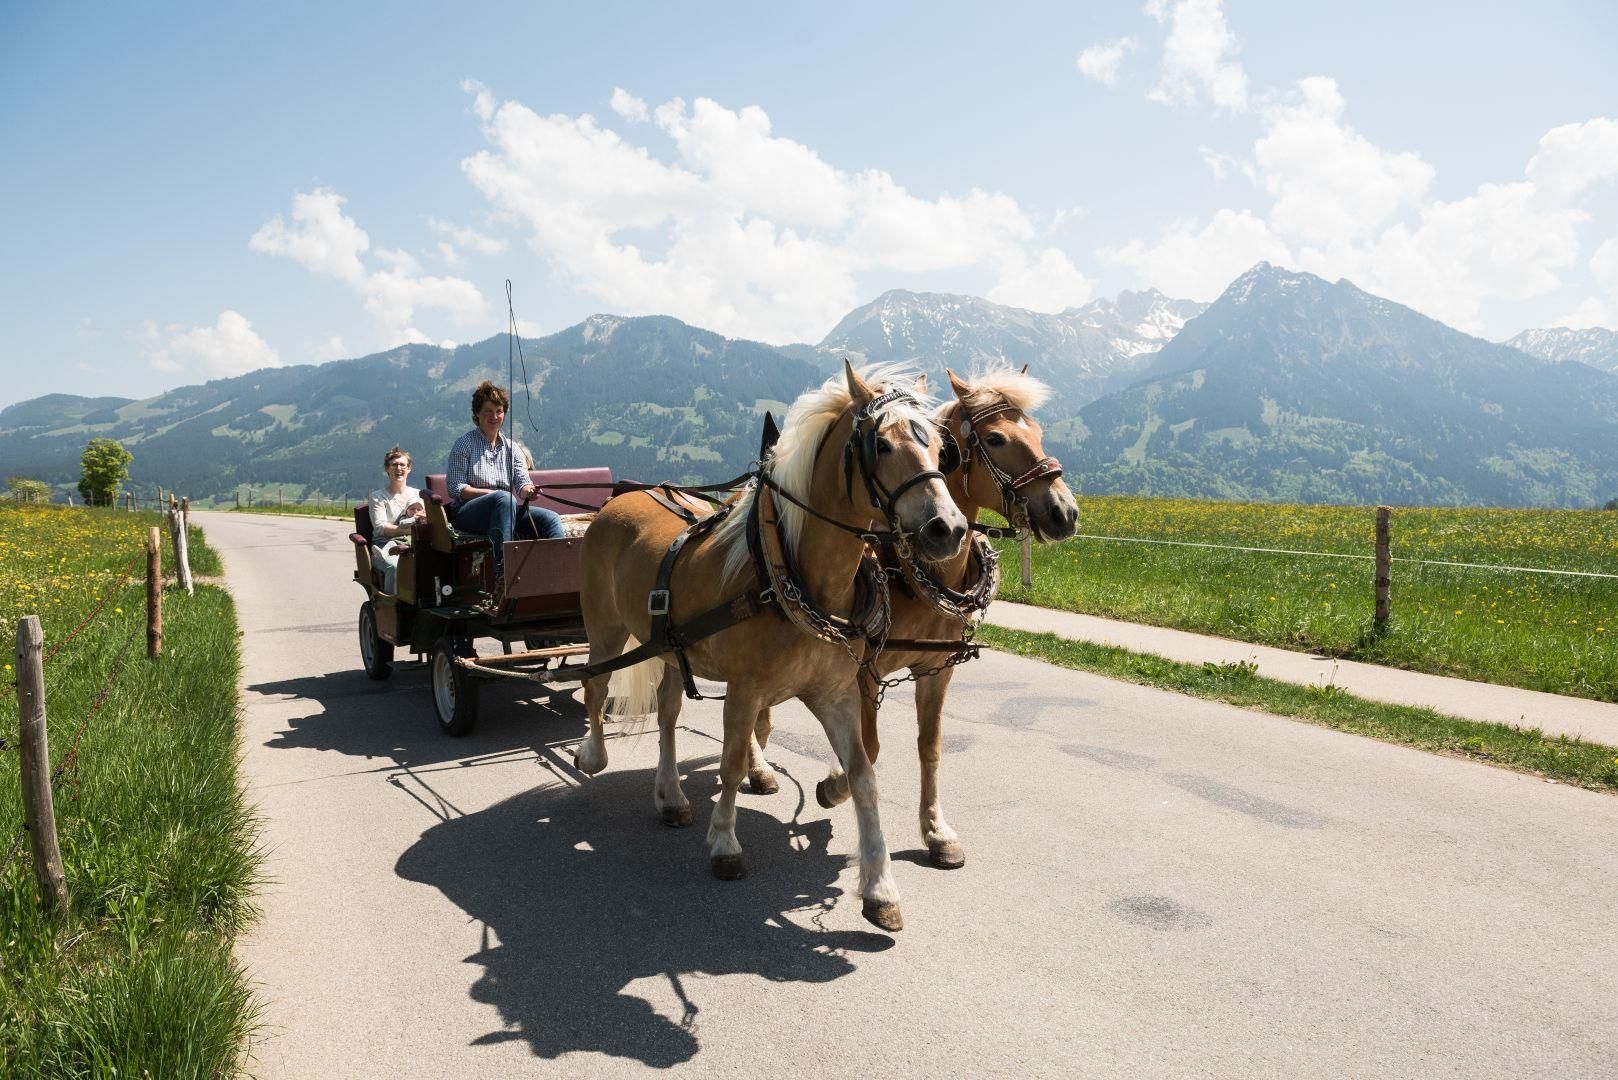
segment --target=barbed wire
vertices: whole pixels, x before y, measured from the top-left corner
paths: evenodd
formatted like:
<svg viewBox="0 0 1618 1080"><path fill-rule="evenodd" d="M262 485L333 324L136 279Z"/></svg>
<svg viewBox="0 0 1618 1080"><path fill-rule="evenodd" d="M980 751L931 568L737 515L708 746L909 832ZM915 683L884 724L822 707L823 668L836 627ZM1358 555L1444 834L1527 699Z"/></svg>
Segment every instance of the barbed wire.
<svg viewBox="0 0 1618 1080"><path fill-rule="evenodd" d="M1075 534L1073 539L1079 539L1187 547L1255 553L1264 553L1359 560L1375 560L1375 555L1352 553L1321 552L1302 550L1230 545L1133 537L1124 537L1089 534ZM1391 561L1414 565L1431 565L1510 572L1534 573L1618 580L1618 574L1495 564L1485 564L1394 556Z"/></svg>
<svg viewBox="0 0 1618 1080"><path fill-rule="evenodd" d="M25 823L19 830L5 858L0 861L0 880L3 880L20 851L27 836L28 831Z"/></svg>
<svg viewBox="0 0 1618 1080"><path fill-rule="evenodd" d="M106 702L121 671L131 647L137 636L138 624L132 621L130 631L118 653L100 691L90 705L74 734L68 749L51 775L51 782L53 787L60 778L77 764L80 740L88 728L90 722Z"/></svg>

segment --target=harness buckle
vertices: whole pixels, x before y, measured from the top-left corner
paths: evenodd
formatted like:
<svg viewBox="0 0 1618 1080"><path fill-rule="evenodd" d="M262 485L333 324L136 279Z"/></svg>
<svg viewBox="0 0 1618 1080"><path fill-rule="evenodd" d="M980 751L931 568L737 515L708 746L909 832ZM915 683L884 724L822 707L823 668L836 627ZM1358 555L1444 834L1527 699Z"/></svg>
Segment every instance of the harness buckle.
<svg viewBox="0 0 1618 1080"><path fill-rule="evenodd" d="M649 593L647 609L649 615L656 616L667 615L670 609L670 591L666 589L654 589Z"/></svg>

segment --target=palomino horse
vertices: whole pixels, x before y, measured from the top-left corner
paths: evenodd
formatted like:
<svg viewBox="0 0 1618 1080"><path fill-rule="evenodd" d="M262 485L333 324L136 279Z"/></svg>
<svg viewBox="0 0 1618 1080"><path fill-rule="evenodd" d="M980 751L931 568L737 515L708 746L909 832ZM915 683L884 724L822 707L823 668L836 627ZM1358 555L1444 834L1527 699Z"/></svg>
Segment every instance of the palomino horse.
<svg viewBox="0 0 1618 1080"><path fill-rule="evenodd" d="M680 784L674 745L675 728L689 674L727 684L720 774L722 786L707 836L713 873L726 880L747 872L735 831L735 794L747 773L750 736L760 711L796 696L819 719L847 777L858 820L861 892L865 917L884 929L898 930L903 922L879 820L875 777L860 737L859 659L885 631L886 583L865 555L870 535L896 536L932 560L954 557L969 529L936 467L942 444L920 399L896 385L901 376L889 367L857 372L845 362L845 372L799 398L789 412L779 441L754 487L727 509L722 523L694 525L661 593L659 570L685 526L667 504L646 492L620 495L606 505L586 532L581 558L582 604L592 664L621 655L657 633L653 618L665 606L674 625L699 625L718 601L759 597L763 612L698 640L679 638L681 650L628 669L643 692L654 691L661 739L653 800L666 824L690 825L693 813ZM580 770L594 775L608 764L603 724L609 677L601 675L584 683L590 729L575 758ZM861 608L885 624L858 641L848 629Z"/></svg>
<svg viewBox="0 0 1618 1080"><path fill-rule="evenodd" d="M1051 390L1042 382L1007 367L997 367L964 382L948 372L956 400L938 412L937 421L959 446L959 468L948 470L948 492L970 522L983 506L993 508L1043 542L1069 538L1076 530L1077 504L1061 477L1060 466L1043 452L1041 428L1030 414L1048 399ZM891 646L878 655L874 675L883 677L907 667L915 679L921 773L920 828L933 865L948 869L965 865L964 847L943 815L938 794L942 711L954 668L941 651L906 651L903 641L967 641L994 590L994 555L984 539L978 538L953 557L930 564L904 559L888 575L904 583L892 592ZM771 724L768 710L760 715L750 750L749 787L756 793L771 793L778 786L763 755ZM878 688L871 672L862 672L862 731L866 756L874 763L880 751L876 728ZM815 789L819 803L828 809L849 798L848 776L835 768Z"/></svg>

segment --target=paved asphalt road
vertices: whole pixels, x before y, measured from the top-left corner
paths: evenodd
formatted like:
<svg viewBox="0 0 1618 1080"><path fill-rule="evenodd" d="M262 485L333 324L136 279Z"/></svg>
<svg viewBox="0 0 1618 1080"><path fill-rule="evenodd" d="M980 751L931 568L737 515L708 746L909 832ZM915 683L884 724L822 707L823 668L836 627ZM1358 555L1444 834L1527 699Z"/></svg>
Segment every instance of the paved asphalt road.
<svg viewBox="0 0 1618 1080"><path fill-rule="evenodd" d="M244 770L270 853L261 924L239 945L264 1005L265 1033L253 1046L255 1074L267 1077L685 1076L1611 1076L1618 1072L1618 798L1001 655L988 655L958 675L946 718L945 808L968 848L964 870L930 869L916 834L909 694L894 692L886 710L880 800L908 928L890 938L863 923L854 880L852 807L820 811L811 792L829 754L817 725L796 705L781 709L771 750L783 783L775 797L742 796L738 828L753 874L732 884L709 877L702 840L715 783L717 705L687 706L680 745L699 827L675 832L656 822L650 792L656 738L612 740L608 771L586 780L568 765L584 721L573 699L502 686L485 691L481 728L463 741L438 734L421 668L372 684L359 672L349 546L337 522L208 513L197 517L223 555L244 631Z"/></svg>

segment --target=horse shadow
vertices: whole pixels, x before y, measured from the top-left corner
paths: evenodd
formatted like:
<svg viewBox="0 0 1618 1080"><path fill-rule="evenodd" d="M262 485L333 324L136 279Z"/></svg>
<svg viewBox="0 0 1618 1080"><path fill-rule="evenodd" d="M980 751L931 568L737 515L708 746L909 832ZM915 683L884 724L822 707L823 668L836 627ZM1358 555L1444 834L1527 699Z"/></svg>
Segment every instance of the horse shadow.
<svg viewBox="0 0 1618 1080"><path fill-rule="evenodd" d="M651 811L651 770L604 773L581 786L550 785L432 827L399 858L395 871L403 878L433 886L484 926L482 948L465 960L483 967L470 996L495 1007L506 1027L475 1039L474 1046L525 1039L536 1056L549 1059L574 1051L594 1052L666 1069L692 1060L701 1050L702 1007L689 986L708 976L748 974L774 982L828 983L856 970L848 954L886 950L893 939L871 932L826 930L818 922L842 892L836 883L848 860L828 852L832 824L826 820L782 822L767 814L739 806L737 824L754 872L741 882L718 882L707 873L701 828L675 832L662 825ZM650 978L666 981L677 1015L664 1015L630 985ZM712 789L716 782L713 760L707 759L687 779L687 790ZM708 816L699 799L698 821Z"/></svg>

